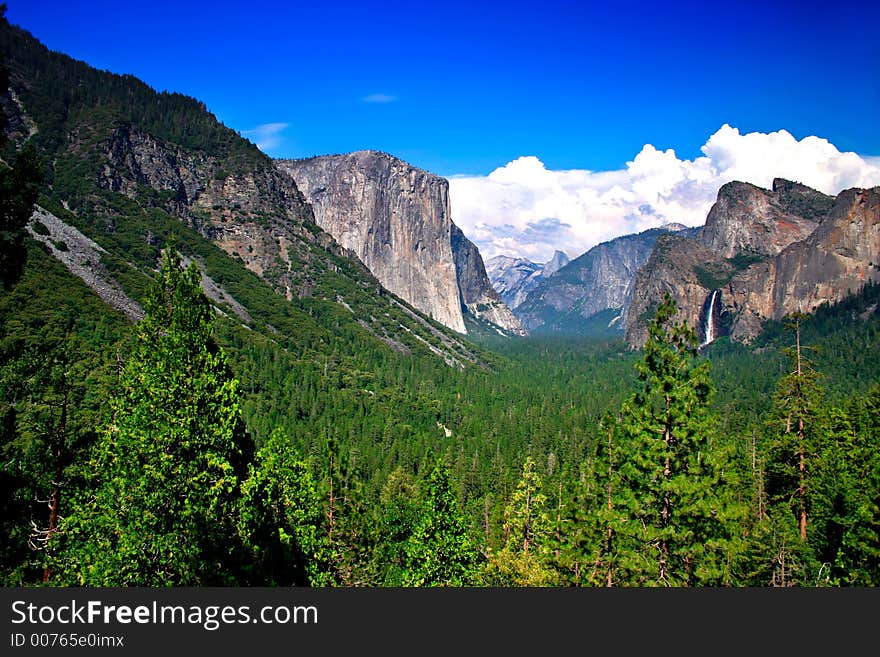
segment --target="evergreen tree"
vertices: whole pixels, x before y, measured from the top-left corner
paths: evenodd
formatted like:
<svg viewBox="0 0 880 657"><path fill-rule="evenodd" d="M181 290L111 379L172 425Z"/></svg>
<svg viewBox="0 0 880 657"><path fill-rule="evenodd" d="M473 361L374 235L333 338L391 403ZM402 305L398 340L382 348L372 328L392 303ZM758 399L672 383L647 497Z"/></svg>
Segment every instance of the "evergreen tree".
<svg viewBox="0 0 880 657"><path fill-rule="evenodd" d="M256 455L254 463L249 465L249 475L242 487L240 515L240 533L252 555L252 568L248 578L251 583L259 585L324 585L330 582L327 562L327 548L317 491L308 466L283 432L277 429Z"/></svg>
<svg viewBox="0 0 880 657"><path fill-rule="evenodd" d="M832 432L833 439L824 449L821 461L825 472L821 482L826 504L831 510L827 523L825 549L822 560L830 566L829 580L836 585L863 586L880 586L880 386L876 385L862 398L853 399L848 405L845 415L846 429Z"/></svg>
<svg viewBox="0 0 880 657"><path fill-rule="evenodd" d="M489 553L483 575L484 582L489 585L500 586L546 586L555 582L554 574L547 564L549 559L547 547L550 541L551 525L545 509L548 497L542 492L542 482L533 459L530 455L524 462L520 479L505 510L504 534L505 540L501 550Z"/></svg>
<svg viewBox="0 0 880 657"><path fill-rule="evenodd" d="M31 143L25 143L8 166L5 162L0 162L0 281L7 289L20 277L26 256L26 250L24 245L25 227L30 218L37 199L39 185L43 178L43 170L37 150ZM6 94L9 84L9 72L4 62L0 62L0 93ZM4 111L0 107L0 148L8 142L6 131L8 119ZM6 23L6 7L5 3L0 6L0 23Z"/></svg>
<svg viewBox="0 0 880 657"><path fill-rule="evenodd" d="M389 475L381 490L379 498L379 508L375 524L374 551L373 558L378 579L384 586L399 586L402 582L406 566L405 548L413 532L419 516L419 492L415 481L410 473L399 465Z"/></svg>
<svg viewBox="0 0 880 657"><path fill-rule="evenodd" d="M637 368L641 388L622 407L620 429L626 459L620 463L621 487L614 495L614 506L626 511L625 536L620 537L631 547L621 568L629 573L621 582L642 585L676 586L730 583L730 560L733 547L732 526L742 513L730 492L731 472L725 468L725 454L713 444L713 418L708 409L713 389L708 374L709 362L697 363L697 337L684 321L675 322L676 306L668 293L649 326L649 336Z"/></svg>
<svg viewBox="0 0 880 657"><path fill-rule="evenodd" d="M795 334L795 346L784 350L791 360L791 370L779 381L774 397L774 411L772 419L776 429L771 443L768 467L769 481L772 502L789 505L797 520L799 534L802 541L807 541L810 510L812 463L818 452L818 409L820 394L818 376L801 343L801 324L805 316L794 314L788 326Z"/></svg>
<svg viewBox="0 0 880 657"><path fill-rule="evenodd" d="M470 586L475 580L479 554L468 535L466 519L461 512L448 467L442 460L437 460L424 483L425 496L420 518L404 548L406 567L403 577L403 586Z"/></svg>
<svg viewBox="0 0 880 657"><path fill-rule="evenodd" d="M627 455L621 448L622 437L619 425L621 419L608 413L599 426L601 443L591 469L590 486L582 485L583 492L577 505L578 521L575 531L581 554L578 571L577 584L612 587L626 582L625 564L630 553L625 541L627 525L627 510L635 505L631 491L622 485L621 465Z"/></svg>
<svg viewBox="0 0 880 657"><path fill-rule="evenodd" d="M145 306L146 316L137 326L111 405L112 417L99 442L93 461L95 491L61 527L65 547L57 568L60 576L72 583L95 585L133 585L148 586L233 584L247 556L238 532L241 487L254 448L241 420L237 387L224 355L212 338L213 309L200 288L200 272L194 264L184 271L172 246L164 252L160 271Z"/></svg>

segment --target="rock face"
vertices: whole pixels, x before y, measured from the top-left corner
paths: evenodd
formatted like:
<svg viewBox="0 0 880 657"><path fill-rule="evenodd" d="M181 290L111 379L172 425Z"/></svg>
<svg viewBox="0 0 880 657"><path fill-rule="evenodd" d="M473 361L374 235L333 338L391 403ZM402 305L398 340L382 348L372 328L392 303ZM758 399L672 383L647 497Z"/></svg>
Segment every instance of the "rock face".
<svg viewBox="0 0 880 657"><path fill-rule="evenodd" d="M69 271L82 280L108 305L123 313L132 321L136 322L144 318L144 310L137 302L128 297L101 262L101 255L107 252L102 247L73 227L66 224L57 217L40 206L36 206L26 229L33 238L42 243L49 253L67 267Z"/></svg>
<svg viewBox="0 0 880 657"><path fill-rule="evenodd" d="M796 183L777 179L771 192L736 182L723 187L704 227L695 239L659 240L650 259L638 275L632 306L626 322L626 340L635 348L644 343L650 311L666 291L676 300L681 316L697 329L702 341L706 335L709 300L716 292L715 336L724 335L747 342L759 333L766 319L779 319L795 311L810 312L823 303L839 301L849 292L857 290L865 281L880 279L880 188L845 190L834 199Z"/></svg>
<svg viewBox="0 0 880 657"><path fill-rule="evenodd" d="M623 236L598 245L559 269L555 274L539 281L528 293L524 301L515 308L515 313L529 332L552 332L579 333L591 330L587 321L605 311L614 310L615 326L620 322L621 315L626 313L638 269L647 261L659 236L680 228L674 226L647 230L638 234Z"/></svg>
<svg viewBox="0 0 880 657"><path fill-rule="evenodd" d="M318 230L310 207L294 183L269 164L253 163L234 172L223 159L161 140L135 126L125 124L114 127L107 139L96 142L88 138L88 128L83 128L70 135L72 155L102 160L97 182L101 188L141 201L145 194L152 194L165 211L187 223L231 255L240 258L248 268L267 280L288 298L308 296L310 288L308 269L291 266L308 260L312 244L343 256L347 254L329 235Z"/></svg>
<svg viewBox="0 0 880 657"><path fill-rule="evenodd" d="M571 260L563 251L555 250L554 254L550 261L549 261L543 265L543 277L549 277L558 271L563 267L569 264Z"/></svg>
<svg viewBox="0 0 880 657"><path fill-rule="evenodd" d="M487 262L486 270L493 287L510 309L515 310L526 298L529 292L537 286L540 282L554 274L570 262L568 255L557 249L550 261L541 265L522 258L514 258L507 256L496 256Z"/></svg>
<svg viewBox="0 0 880 657"><path fill-rule="evenodd" d="M358 257L386 288L439 322L461 333L466 333L463 312L470 311L508 331L521 332L522 328L491 288L479 253L453 223L450 216L447 181L384 153L373 151L359 151L345 155L316 157L304 160L278 160L275 165L293 179L311 204L317 224Z"/></svg>
<svg viewBox="0 0 880 657"><path fill-rule="evenodd" d="M750 184L733 181L721 187L698 238L706 246L726 258L731 258L739 254L774 256L790 244L804 239L818 226L818 220L829 211L835 199L802 185L781 179L774 179L771 192Z"/></svg>
<svg viewBox="0 0 880 657"><path fill-rule="evenodd" d="M47 165L50 184L45 191L52 214L40 211L31 226L36 239L108 302L136 320L143 311L122 292L138 273L152 275L158 250L174 235L184 252L204 258L203 262L217 277L215 282L203 277L203 287L222 313L237 316L247 327L275 334L282 330L267 322L267 317L281 318L302 344L326 346L336 338L335 332L380 348L382 344L398 352L432 353L458 368L480 360L472 345L448 329L425 318L404 301L387 292L357 257L315 223L312 208L291 178L253 144L218 121L202 102L179 93L157 92L132 76L100 71L40 44L29 34L0 19L0 52L9 75L9 89L0 91L0 108L9 118L7 137L17 144L30 136ZM288 297L267 301L262 294L242 295L244 281L261 286L242 266L263 280L273 290ZM222 288L228 282L236 281L238 301ZM454 267L450 265L456 304L458 297ZM180 230L179 221L194 230Z"/></svg>
<svg viewBox="0 0 880 657"><path fill-rule="evenodd" d="M707 281L707 275L717 276L721 279L729 278L735 268L726 259L695 240L681 235L667 234L658 238L645 265L641 268L636 276L632 300L625 319L625 338L630 345L642 345L647 338L647 325L665 293L669 292L678 304L680 317L686 320L691 327L702 326L705 304L713 290L712 281ZM703 342L705 330L703 326L703 332L698 337Z"/></svg>
<svg viewBox="0 0 880 657"><path fill-rule="evenodd" d="M515 310L525 299L528 292L535 287L542 278L543 266L525 259L500 255L492 258L486 262L486 270L493 287L510 309Z"/></svg>
<svg viewBox="0 0 880 657"><path fill-rule="evenodd" d="M776 257L753 266L733 277L728 287L732 310L740 316L732 328L733 337L747 340L755 334L754 327L763 319L779 319L793 312L810 312L823 303L837 301L869 280L880 281L880 186L870 189L848 189L840 194L830 212L809 237L784 249Z"/></svg>
<svg viewBox="0 0 880 657"><path fill-rule="evenodd" d="M493 288L489 279L480 253L476 246L470 242L459 228L453 223L451 233L451 241L461 305L474 317L518 335L527 335L519 321Z"/></svg>

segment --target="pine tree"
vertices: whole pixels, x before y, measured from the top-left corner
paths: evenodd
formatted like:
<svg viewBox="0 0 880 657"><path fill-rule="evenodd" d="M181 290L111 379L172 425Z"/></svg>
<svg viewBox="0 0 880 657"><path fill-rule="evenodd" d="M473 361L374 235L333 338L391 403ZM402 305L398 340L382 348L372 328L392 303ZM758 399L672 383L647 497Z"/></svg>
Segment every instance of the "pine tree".
<svg viewBox="0 0 880 657"><path fill-rule="evenodd" d="M625 512L624 533L620 538L630 548L620 560L621 582L642 585L679 586L729 583L733 524L742 512L729 491L731 471L725 468L725 454L713 444L714 420L708 409L713 389L708 373L709 362L697 363L697 337L685 322L675 322L676 306L668 292L649 327L649 336L637 368L641 389L625 402L621 410L620 437L624 442L621 453L628 455L620 464L621 487L613 494L613 507Z"/></svg>
<svg viewBox="0 0 880 657"><path fill-rule="evenodd" d="M768 470L772 501L789 505L797 520L800 539L807 542L810 509L812 462L817 453L817 418L820 393L818 374L806 354L807 349L801 344L801 325L804 315L794 314L787 326L794 332L795 346L784 350L791 360L791 371L779 381L774 397L774 411L773 419L776 429L774 438L771 443Z"/></svg>
<svg viewBox="0 0 880 657"><path fill-rule="evenodd" d="M146 316L137 326L112 404L112 417L99 442L93 461L95 491L61 527L65 547L56 569L67 582L94 585L133 585L146 586L234 584L248 555L238 533L241 487L254 448L241 419L236 379L232 375L225 356L212 338L213 309L200 288L200 273L194 264L184 271L172 246L164 252L161 269L145 306Z"/></svg>
<svg viewBox="0 0 880 657"><path fill-rule="evenodd" d="M581 555L578 571L578 584L610 587L625 583L626 574L625 565L630 552L625 540L626 532L627 509L633 507L632 491L622 485L621 465L627 456L621 445L620 418L608 413L599 425L599 436L601 440L590 474L591 492L584 491L579 500L577 529L574 535L579 536Z"/></svg>
<svg viewBox="0 0 880 657"><path fill-rule="evenodd" d="M19 278L22 272L27 253L24 243L25 227L32 214L38 196L39 186L44 176L43 167L37 150L32 143L24 143L9 166L0 162L0 282L5 287L11 287ZM4 95L9 87L9 71L4 62L0 62L0 89ZM4 111L0 107L0 147L4 146L8 140L6 130L8 119ZM0 5L0 23L6 23L6 3Z"/></svg>
<svg viewBox="0 0 880 657"><path fill-rule="evenodd" d="M425 497L420 517L410 538L404 548L406 567L403 577L403 586L464 586L472 584L475 580L479 554L468 535L466 520L461 512L448 467L442 460L437 460L424 483Z"/></svg>
<svg viewBox="0 0 880 657"><path fill-rule="evenodd" d="M839 426L829 433L835 440L829 440L822 457L824 474L822 481L828 508L832 509L825 534L835 540L828 540L823 562L830 564L830 579L834 584L849 586L880 586L880 385L874 385L864 397L851 400L844 415L845 431Z"/></svg>
<svg viewBox="0 0 880 657"><path fill-rule="evenodd" d="M252 555L252 566L248 575L249 583L259 585L324 585L330 583L327 547L317 490L308 467L283 431L277 429L257 453L254 463L249 465L249 475L242 487L239 527L241 535Z"/></svg>
<svg viewBox="0 0 880 657"><path fill-rule="evenodd" d="M410 473L399 465L388 476L381 490L379 499L380 503L375 523L373 559L378 580L385 586L400 586L406 568L405 557L405 548L413 532L419 516L419 492L415 481Z"/></svg>
<svg viewBox="0 0 880 657"><path fill-rule="evenodd" d="M533 458L529 455L524 462L521 476L504 513L504 544L500 550L489 553L482 577L485 584L496 586L546 586L555 582L554 572L548 567L549 553L547 547L550 541L551 524L546 512L547 497L542 491L542 481Z"/></svg>

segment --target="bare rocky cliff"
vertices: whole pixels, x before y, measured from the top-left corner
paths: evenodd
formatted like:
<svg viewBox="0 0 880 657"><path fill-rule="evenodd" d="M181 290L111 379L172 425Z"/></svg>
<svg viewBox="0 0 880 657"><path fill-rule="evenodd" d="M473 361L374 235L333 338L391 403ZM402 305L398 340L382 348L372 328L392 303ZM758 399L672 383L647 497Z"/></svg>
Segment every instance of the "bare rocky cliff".
<svg viewBox="0 0 880 657"><path fill-rule="evenodd" d="M726 335L746 342L758 335L766 319L780 319L794 311L811 312L823 303L840 301L848 292L856 291L866 280L880 281L880 188L845 190L834 199L796 183L777 179L770 191L735 182L723 187L704 227L695 239L659 239L649 260L638 275L632 304L626 323L626 340L635 348L644 343L650 312L667 290L677 302L681 317L696 329L701 340L706 340L709 312L715 321L710 338Z"/></svg>
<svg viewBox="0 0 880 657"><path fill-rule="evenodd" d="M543 269L542 265L530 261L526 259L500 255L487 260L485 264L487 274L494 289L511 310L515 310L525 299L529 291L535 287L542 279Z"/></svg>
<svg viewBox="0 0 880 657"><path fill-rule="evenodd" d="M726 258L730 258L740 254L751 254L773 256L790 244L804 239L813 232L822 216L829 211L835 199L802 185L782 179L775 179L771 190L766 190L751 184L736 181L728 183L721 187L698 238L707 247Z"/></svg>
<svg viewBox="0 0 880 657"><path fill-rule="evenodd" d="M679 319L685 319L690 327L702 327L705 301L713 291L713 281L706 279L714 276L719 280L728 280L735 269L725 258L693 239L679 235L669 234L658 237L648 260L636 276L632 301L625 319L625 338L631 346L641 346L647 338L647 325L667 291L676 300L679 310ZM699 340L704 340L704 334L699 334Z"/></svg>
<svg viewBox="0 0 880 657"><path fill-rule="evenodd" d="M437 321L461 333L466 333L463 312L469 312L515 334L522 331L519 323L497 296L489 283L482 260L477 251L452 222L449 209L448 182L443 178L416 168L390 155L374 151L359 151L350 154L318 157L302 160L278 160L276 166L291 177L312 206L316 222L342 245L354 253L378 279L382 285Z"/></svg>
<svg viewBox="0 0 880 657"><path fill-rule="evenodd" d="M848 293L855 291L868 280L880 282L880 186L870 189L849 189L840 194L829 214L809 237L784 249L773 259L754 265L733 278L728 287L731 307L738 316L731 332L734 338L749 339L755 332L755 328L764 318L779 319L792 312L811 312L823 303L838 301Z"/></svg>
<svg viewBox="0 0 880 657"><path fill-rule="evenodd" d="M477 248L454 223L451 232L451 242L459 291L462 305L474 317L518 335L527 335L518 320L491 285L482 257Z"/></svg>

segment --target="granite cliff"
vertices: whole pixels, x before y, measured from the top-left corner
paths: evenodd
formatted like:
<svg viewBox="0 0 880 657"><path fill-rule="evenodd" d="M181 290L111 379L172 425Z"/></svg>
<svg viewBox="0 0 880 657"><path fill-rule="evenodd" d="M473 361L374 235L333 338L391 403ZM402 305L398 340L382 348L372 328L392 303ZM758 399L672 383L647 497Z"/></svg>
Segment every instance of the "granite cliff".
<svg viewBox="0 0 880 657"><path fill-rule="evenodd" d="M493 287L501 298L513 312L524 301L528 291L534 288L542 278L543 266L524 258L518 258L502 255L498 255L486 261L486 270Z"/></svg>
<svg viewBox="0 0 880 657"><path fill-rule="evenodd" d="M173 238L184 256L199 261L207 294L217 296L218 309L253 331L263 331L268 338L316 350L364 347L401 352L430 353L459 368L477 361L474 348L455 333L419 314L411 305L389 293L354 255L315 223L312 209L292 179L255 146L219 121L199 100L177 93L159 93L135 77L102 71L45 47L26 32L0 20L0 55L9 70L9 89L0 95L0 107L8 116L10 147L29 139L47 164L45 192L31 224L31 235L106 302L135 320L143 313L139 305L145 282L155 269L160 250Z"/></svg>
<svg viewBox="0 0 880 657"><path fill-rule="evenodd" d="M652 309L667 291L677 302L681 316L696 329L703 343L725 334L747 343L760 332L765 319L780 319L794 311L811 312L823 303L838 301L868 280L880 281L880 223L878 219L880 188L843 190L835 199L797 183L776 178L770 191L736 181L723 186L704 226L693 239L659 240L649 260L638 275L631 307L626 320L626 339L634 348L642 345L646 337L646 324ZM707 335L710 312L714 331Z"/></svg>
<svg viewBox="0 0 880 657"><path fill-rule="evenodd" d="M481 256L475 246L462 234L450 217L448 183L445 179L414 167L395 157L376 151L360 151L344 155L322 156L301 160L277 160L276 167L294 180L312 206L317 224L358 257L385 287L437 321L461 333L467 333L463 313L468 313L510 333L523 334L523 328L490 285Z"/></svg>
<svg viewBox="0 0 880 657"><path fill-rule="evenodd" d="M556 249L552 258L544 264L538 264L523 258L516 258L500 255L490 259L486 264L486 270L492 285L500 297L514 313L517 307L525 301L528 293L544 280L554 274L570 262L568 255Z"/></svg>

